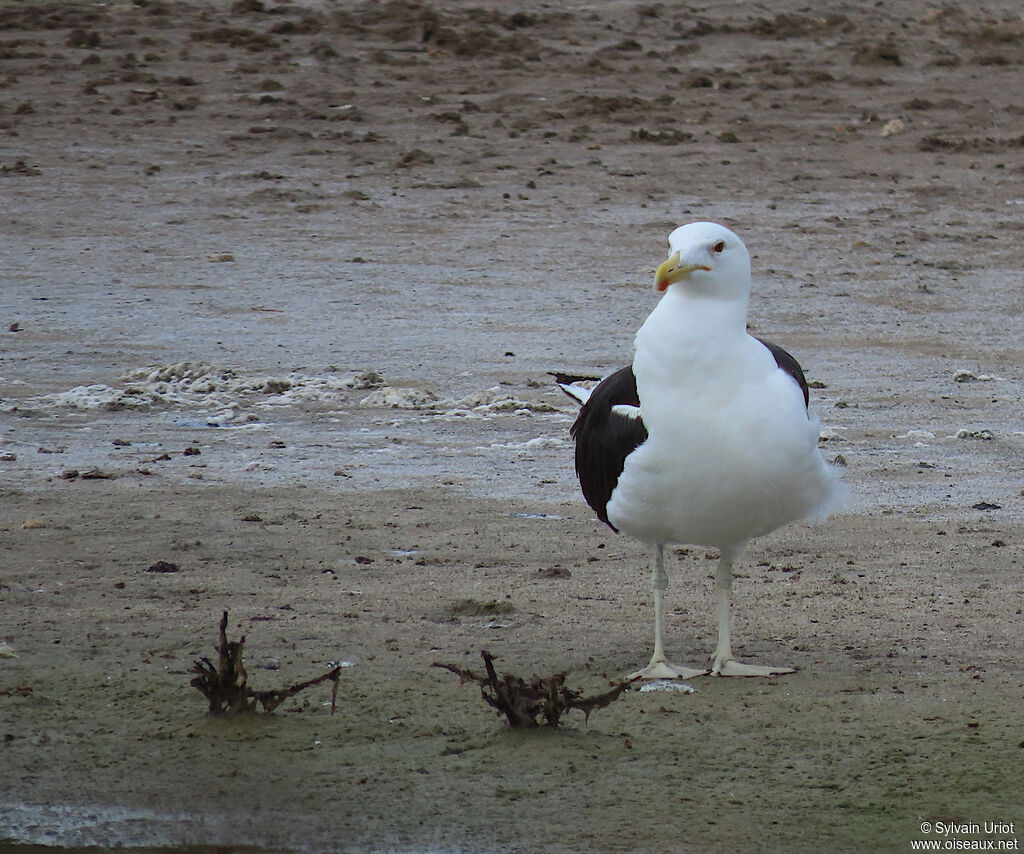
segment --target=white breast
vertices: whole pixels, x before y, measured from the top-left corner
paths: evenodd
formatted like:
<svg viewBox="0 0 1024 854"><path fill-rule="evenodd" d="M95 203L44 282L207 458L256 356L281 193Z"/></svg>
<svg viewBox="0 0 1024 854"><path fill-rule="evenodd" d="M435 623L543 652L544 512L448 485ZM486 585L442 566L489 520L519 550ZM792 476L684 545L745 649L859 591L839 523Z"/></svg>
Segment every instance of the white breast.
<svg viewBox="0 0 1024 854"><path fill-rule="evenodd" d="M654 313L638 334L634 364L641 415L650 438L629 456L608 505L609 520L618 528L646 542L701 544L718 548L736 546L793 520L825 513L840 493L836 475L824 461L817 446L819 423L806 412L802 392L793 378L779 369L770 351L743 331L670 329Z"/></svg>

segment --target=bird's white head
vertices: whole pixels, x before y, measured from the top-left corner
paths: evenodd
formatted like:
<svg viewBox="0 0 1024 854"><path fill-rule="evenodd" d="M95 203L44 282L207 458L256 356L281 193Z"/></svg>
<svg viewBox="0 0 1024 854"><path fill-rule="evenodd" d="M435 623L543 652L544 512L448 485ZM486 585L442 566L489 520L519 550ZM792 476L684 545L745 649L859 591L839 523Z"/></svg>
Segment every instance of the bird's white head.
<svg viewBox="0 0 1024 854"><path fill-rule="evenodd" d="M658 267L655 276L655 287L660 293L665 291L674 284L694 294L721 299L748 299L750 290L750 260L748 252L741 239L723 225L707 222L698 222L680 226L669 235L669 258Z"/></svg>

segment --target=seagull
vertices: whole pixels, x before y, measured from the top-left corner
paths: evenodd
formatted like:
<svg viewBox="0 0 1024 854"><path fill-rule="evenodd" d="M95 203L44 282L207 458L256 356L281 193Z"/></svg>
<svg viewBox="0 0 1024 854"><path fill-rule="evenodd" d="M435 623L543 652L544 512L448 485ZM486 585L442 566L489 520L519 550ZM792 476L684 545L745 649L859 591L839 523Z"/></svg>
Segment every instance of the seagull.
<svg viewBox="0 0 1024 854"><path fill-rule="evenodd" d="M808 386L800 363L780 346L747 334L746 321L751 284L750 257L740 237L720 224L699 222L680 226L669 236L669 256L656 270L655 287L663 296L636 334L633 363L609 375L591 388L564 375L555 375L562 389L582 405L571 431L575 441L575 466L585 499L603 523L651 546L655 625L654 652L648 665L630 676L648 679L690 678L710 674L725 676L772 676L795 672L793 668L745 663L734 659L731 643L731 589L734 563L748 542L798 519L822 521L841 506L848 491L818 449L820 422L809 410ZM670 544L706 546L720 551L715 580L719 638L708 667L686 667L667 662L663 645L663 597L668 585L663 549Z"/></svg>

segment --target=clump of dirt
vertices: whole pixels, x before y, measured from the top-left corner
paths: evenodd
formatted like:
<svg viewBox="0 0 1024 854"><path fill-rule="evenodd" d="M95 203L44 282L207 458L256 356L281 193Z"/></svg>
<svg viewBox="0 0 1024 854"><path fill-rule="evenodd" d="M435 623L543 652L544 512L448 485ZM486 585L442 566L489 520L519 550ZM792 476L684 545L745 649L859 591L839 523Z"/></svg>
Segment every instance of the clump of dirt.
<svg viewBox="0 0 1024 854"><path fill-rule="evenodd" d="M895 44L891 39L882 42L865 44L858 47L853 54L852 61L854 65L869 66L902 66L902 59Z"/></svg>
<svg viewBox="0 0 1024 854"><path fill-rule="evenodd" d="M500 601L493 599L483 602L474 599L469 598L459 600L453 603L448 610L451 615L455 616L476 617L514 613L515 608L510 602Z"/></svg>
<svg viewBox="0 0 1024 854"><path fill-rule="evenodd" d="M230 46L236 48L243 48L251 52L256 52L273 49L279 46L277 41L267 33L260 33L251 29L227 26L222 26L211 29L194 31L191 36L192 40L198 42L210 42Z"/></svg>
<svg viewBox="0 0 1024 854"><path fill-rule="evenodd" d="M855 27L846 16L838 13L831 13L821 18L803 14L779 13L772 19L760 19L751 26L750 31L762 36L780 39L803 37L817 33L840 32L851 32Z"/></svg>
<svg viewBox="0 0 1024 854"><path fill-rule="evenodd" d="M37 167L31 166L23 159L19 159L12 165L4 164L0 166L0 176L6 177L9 176L36 176L42 173Z"/></svg>

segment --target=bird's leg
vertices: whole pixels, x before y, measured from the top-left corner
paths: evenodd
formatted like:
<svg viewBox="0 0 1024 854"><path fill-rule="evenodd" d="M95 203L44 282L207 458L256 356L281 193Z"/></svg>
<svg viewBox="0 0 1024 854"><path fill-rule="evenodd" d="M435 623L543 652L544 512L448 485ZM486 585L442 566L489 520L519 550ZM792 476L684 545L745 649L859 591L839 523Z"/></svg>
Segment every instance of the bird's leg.
<svg viewBox="0 0 1024 854"><path fill-rule="evenodd" d="M665 663L663 640L664 592L668 586L668 577L664 567L664 545L658 544L655 550L652 572L651 587L654 599L655 622L654 627L655 634L654 641L654 650L651 663Z"/></svg>
<svg viewBox="0 0 1024 854"><path fill-rule="evenodd" d="M793 668L754 665L741 663L734 659L731 648L731 604L732 570L735 554L732 550L723 549L717 567L715 588L719 626L718 644L713 657L711 674L723 676L766 676L781 675L794 672Z"/></svg>
<svg viewBox="0 0 1024 854"><path fill-rule="evenodd" d="M666 661L663 645L663 595L668 585L668 577L664 567L664 546L660 544L655 546L651 586L654 595L655 617L655 631L654 650L649 666L631 674L629 678L659 679L690 678L707 674L708 670L683 667L671 664Z"/></svg>

